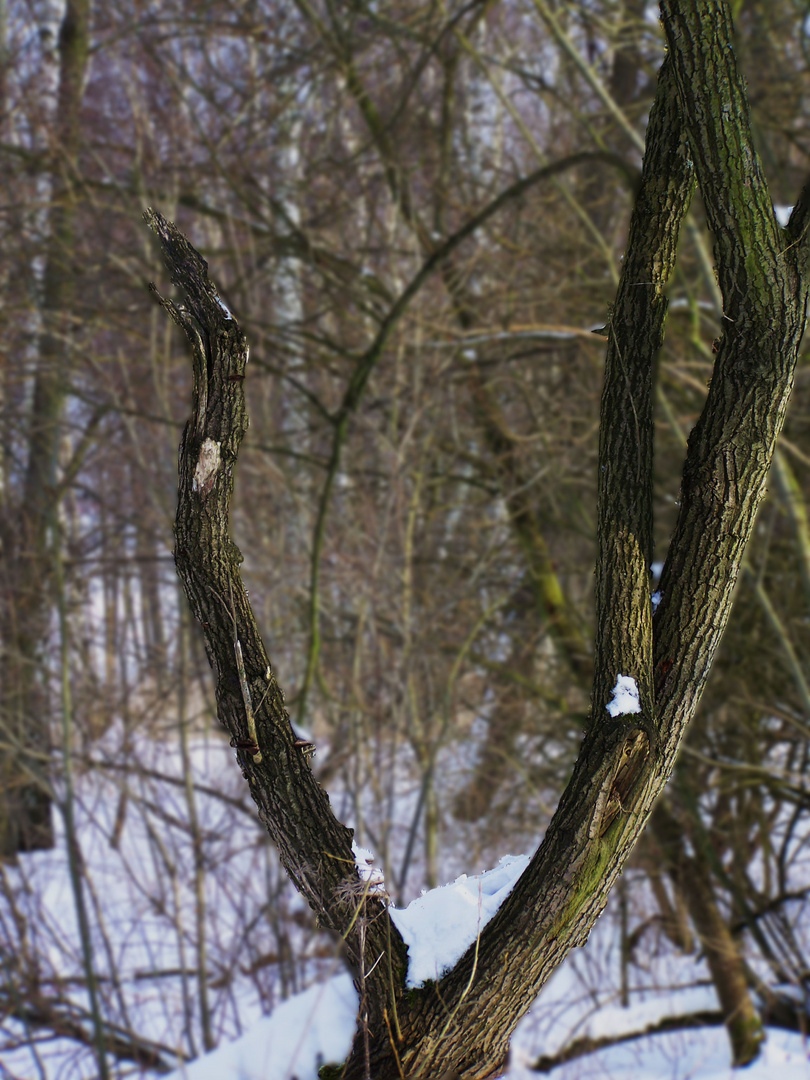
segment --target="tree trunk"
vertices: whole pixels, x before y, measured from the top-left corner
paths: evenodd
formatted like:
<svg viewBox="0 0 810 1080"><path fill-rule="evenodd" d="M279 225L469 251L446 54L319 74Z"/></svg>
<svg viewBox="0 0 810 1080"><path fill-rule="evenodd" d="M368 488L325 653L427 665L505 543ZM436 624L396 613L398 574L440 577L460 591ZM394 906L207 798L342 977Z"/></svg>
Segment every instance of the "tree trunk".
<svg viewBox="0 0 810 1080"><path fill-rule="evenodd" d="M745 966L726 920L719 909L711 885L710 867L697 849L694 855L687 854L682 825L661 799L655 806L651 824L656 838L661 847L666 868L686 903L712 976L732 1048L733 1065L740 1066L750 1064L757 1056L765 1036L761 1020L752 1001L747 982Z"/></svg>
<svg viewBox="0 0 810 1080"><path fill-rule="evenodd" d="M673 768L686 725L694 714L730 609L731 595L787 405L805 314L809 191L804 191L786 232L779 230L751 140L747 108L733 53L726 5L708 0L661 4L669 45L647 131L647 151L615 308L610 319L600 430L596 651L591 723L569 783L537 853L504 905L457 965L436 984L405 992L405 949L380 896L365 894L350 851L351 833L336 820L296 741L239 575L240 554L227 533L236 455L247 424L243 390L248 347L237 323L221 304L202 258L160 214L149 213L172 275L187 297L183 306L161 302L189 338L194 355L194 409L181 443L176 562L194 613L202 626L216 679L219 716L232 735L240 765L283 864L324 925L343 935L362 997L355 1045L341 1075L347 1080L442 1077L484 1080L505 1064L513 1028L569 950L585 940ZM653 359L661 344L666 308L665 291L695 172L715 236L728 330L719 348L711 391L688 445L678 522L661 581L662 601L653 615L650 596ZM619 674L637 681L641 710L614 716L606 709Z"/></svg>
<svg viewBox="0 0 810 1080"><path fill-rule="evenodd" d="M0 756L0 857L14 858L17 852L53 847L51 800L47 778L50 740L48 702L41 661L49 630L51 611L52 560L49 533L60 498L57 471L61 417L68 381L76 269L73 261L76 208L75 176L80 142L80 114L89 49L90 0L68 0L60 30L58 46L60 68L57 107L50 150L52 191L49 240L46 248L42 292L42 328L28 431L28 464L19 507L7 507L2 535L5 604L0 633L2 637L2 719L7 747Z"/></svg>

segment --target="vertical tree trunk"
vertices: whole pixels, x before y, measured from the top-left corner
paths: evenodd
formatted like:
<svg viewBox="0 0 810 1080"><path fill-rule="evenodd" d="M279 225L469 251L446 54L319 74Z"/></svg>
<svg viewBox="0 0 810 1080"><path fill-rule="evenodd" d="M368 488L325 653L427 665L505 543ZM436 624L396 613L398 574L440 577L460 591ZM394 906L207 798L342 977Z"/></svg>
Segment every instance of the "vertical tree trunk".
<svg viewBox="0 0 810 1080"><path fill-rule="evenodd" d="M57 469L61 419L68 380L76 268L73 261L76 209L76 172L80 140L80 114L89 48L90 0L68 0L57 43L60 65L57 106L50 149L51 186L50 234L46 250L42 291L42 328L28 431L28 464L21 498L13 528L7 521L3 536L3 560L6 570L2 642L2 718L8 747L0 757L0 856L13 858L17 852L52 847L51 800L47 778L50 742L48 698L41 664L52 612L52 561L49 532L59 501Z"/></svg>
<svg viewBox="0 0 810 1080"><path fill-rule="evenodd" d="M727 922L719 909L711 884L710 868L698 850L693 856L687 853L682 826L663 801L656 803L652 821L655 836L661 847L667 869L686 903L712 976L731 1044L734 1066L745 1066L757 1057L765 1033L748 988L744 964Z"/></svg>

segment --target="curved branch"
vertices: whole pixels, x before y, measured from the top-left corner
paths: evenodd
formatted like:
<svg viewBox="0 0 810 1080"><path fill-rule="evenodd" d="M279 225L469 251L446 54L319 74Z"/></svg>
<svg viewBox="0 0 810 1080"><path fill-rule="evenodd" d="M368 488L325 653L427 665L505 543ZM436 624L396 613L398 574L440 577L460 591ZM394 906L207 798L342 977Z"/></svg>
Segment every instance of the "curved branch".
<svg viewBox="0 0 810 1080"><path fill-rule="evenodd" d="M215 673L218 717L230 733L239 764L264 824L277 847L284 868L324 925L345 937L352 962L362 970L365 952L376 958L385 951L389 964L379 964L380 983L401 983L405 949L380 900L364 894L351 847L352 834L332 813L327 793L316 783L289 722L282 692L273 673L238 569L242 558L229 533L229 513L238 451L248 425L243 388L248 349L244 334L221 300L208 275L206 262L173 225L152 209L144 217L159 239L173 282L183 290L185 301L179 304L155 295L189 339L194 356L193 411L183 433L180 447L175 562L191 607L203 630L207 653Z"/></svg>
<svg viewBox="0 0 810 1080"><path fill-rule="evenodd" d="M720 1027L723 1023L723 1016L720 1010L703 1010L677 1016L664 1017L639 1029L598 1037L582 1036L575 1039L556 1054L542 1056L534 1061L531 1069L542 1074L548 1073L559 1066L605 1049L643 1038L659 1034L712 1026Z"/></svg>
<svg viewBox="0 0 810 1080"><path fill-rule="evenodd" d="M799 255L775 221L771 198L755 151L744 85L735 63L729 5L710 0L662 0L661 10L678 84L678 94L709 222L712 228L724 311L724 335L715 345L717 355L709 391L701 416L690 434L681 487L680 511L660 583L661 600L654 619L656 697L663 726L692 713L701 694L731 608L732 593L761 498L791 391L807 305L807 280Z"/></svg>

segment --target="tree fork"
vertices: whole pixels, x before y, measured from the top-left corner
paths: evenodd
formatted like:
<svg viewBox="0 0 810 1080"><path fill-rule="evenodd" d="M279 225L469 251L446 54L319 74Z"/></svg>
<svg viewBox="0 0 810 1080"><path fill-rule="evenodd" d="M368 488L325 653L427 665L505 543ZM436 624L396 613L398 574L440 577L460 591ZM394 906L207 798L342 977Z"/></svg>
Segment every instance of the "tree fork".
<svg viewBox="0 0 810 1080"><path fill-rule="evenodd" d="M617 300L611 319L601 417L596 660L591 724L571 778L541 846L505 904L457 965L434 986L404 994L405 951L382 903L369 897L360 905L349 831L338 822L300 754L238 573L240 556L229 536L227 518L237 451L247 425L242 384L248 354L244 336L208 279L206 264L176 229L152 211L149 216L175 281L186 292L186 306L160 300L191 341L195 359L194 412L181 441L176 560L193 611L201 623L216 676L219 715L234 738L243 772L283 864L326 926L345 935L355 970L368 970L360 1029L342 1074L345 1080L456 1077L484 1080L504 1064L513 1028L569 950L584 942L672 770L685 729L695 710L730 608L731 594L788 401L806 307L807 223L810 195L803 192L785 235L763 218L767 192L757 188L740 229L732 213L709 212L718 242L726 314L735 319L719 354L709 399L688 445L681 509L662 580L663 601L654 616L650 600L652 421L652 364L663 335L666 284L692 185L692 159L708 206L717 195L726 160L712 158L722 140L703 131L722 122L701 97L701 64L729 86L722 123L736 123L743 165L728 182L735 191L764 185L755 160L743 94L729 46L716 49L729 23L724 3L661 4L672 57L664 64L648 129L644 168ZM610 717L604 708L618 673L635 677L641 690L641 715ZM711 25L690 45L677 20L695 16ZM256 703L255 739L247 724L245 685ZM761 234L756 266L744 260L750 239ZM234 642L240 645L245 673L241 681Z"/></svg>

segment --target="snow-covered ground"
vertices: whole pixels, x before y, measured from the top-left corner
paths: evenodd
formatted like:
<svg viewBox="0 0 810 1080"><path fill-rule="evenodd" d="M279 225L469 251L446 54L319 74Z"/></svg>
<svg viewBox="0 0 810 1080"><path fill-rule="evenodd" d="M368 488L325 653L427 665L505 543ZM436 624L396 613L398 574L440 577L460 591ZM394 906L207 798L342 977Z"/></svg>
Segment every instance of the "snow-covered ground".
<svg viewBox="0 0 810 1080"><path fill-rule="evenodd" d="M736 1075L742 1080L807 1080L810 1072L807 1043L800 1036L772 1029L759 1060L745 1069L730 1069L728 1041L723 1027L645 1037L590 1055L541 1074L530 1067L539 1055L530 1035L533 1019L531 1015L516 1035L512 1052L513 1062L503 1080L536 1080L543 1074L554 1080L729 1080ZM316 986L282 1004L271 1016L258 1022L248 1034L170 1075L169 1080L222 1080L226 1077L244 1080L316 1080L319 1064L343 1059L350 1048L354 1024L355 994L348 975L340 975L324 985ZM629 1030L665 1010L605 1010L602 1023L588 1026L589 1033ZM669 998L668 1005L694 1007L695 999L678 1001ZM703 994L700 1007L712 1007L708 994Z"/></svg>
<svg viewBox="0 0 810 1080"><path fill-rule="evenodd" d="M91 751L97 767L77 776L77 822L85 869L84 895L92 928L93 964L105 1015L126 1040L135 1032L155 1055L150 1068L125 1058L110 1059L110 1076L154 1080L179 1063L177 1051L191 1046L197 1058L170 1075L175 1080L315 1080L319 1064L342 1060L353 1036L356 995L330 940L314 931L307 910L287 884L260 829L233 756L219 732L196 737L189 751L195 783L191 793L183 782L183 756L171 740L141 739L121 769L123 732L113 732ZM57 1004L51 1024L7 1005L0 1026L0 1079L79 1080L98 1076L73 896L61 832L59 848L22 857L18 868L0 867L0 960L13 975L23 970L43 1001ZM718 1008L705 966L699 958L680 956L652 929L629 972L629 1007L621 1007L617 904L610 904L583 949L573 950L516 1032L508 1080L528 1080L539 1055L556 1053L574 1038L638 1031L659 1018ZM436 977L453 964L496 911L529 860L523 855L503 857L494 869L474 865L449 885L426 892L392 914L409 947L411 986ZM718 1080L732 1076L726 1032L719 1027L648 1036L570 1062L552 1071L553 1079ZM809 1046L798 1036L771 1029L760 1061L739 1074L749 1080L810 1078ZM649 908L643 878L628 870L624 879L632 926L640 922ZM200 860L196 878L191 818L196 817ZM358 864L367 868L370 853L357 849ZM82 1044L68 1023L89 1034ZM218 1047L205 1055L205 1041ZM376 872L369 887L380 887Z"/></svg>
<svg viewBox="0 0 810 1080"><path fill-rule="evenodd" d="M284 1002L269 1017L258 1022L247 1035L176 1071L168 1080L221 1080L224 1076L246 1080L316 1080L319 1065L343 1060L351 1047L358 998L347 974L341 974ZM554 1080L722 1080L739 1074L749 1080L806 1080L810 1075L810 1046L801 1036L771 1029L760 1059L743 1071L730 1068L728 1039L722 1026L644 1036L561 1065L547 1074ZM689 982L644 995L632 1006L598 1005L598 997L584 999L575 962L569 961L561 967L517 1032L512 1049L512 1063L503 1080L528 1080L540 1075L533 1065L541 1054L561 1049L574 1035L595 1038L642 1030L663 1018L717 1009L716 996L700 963L683 962L679 974ZM392 915L409 948L408 985L416 986L450 968L493 915L528 863L528 856L506 856L497 868L433 889ZM594 931L596 949L607 944L598 940L611 934L609 921Z"/></svg>

